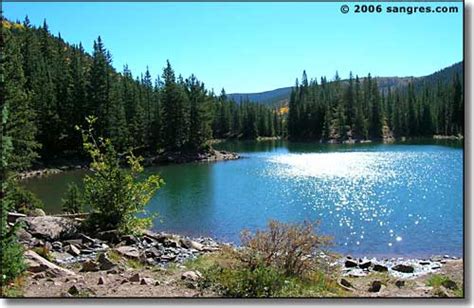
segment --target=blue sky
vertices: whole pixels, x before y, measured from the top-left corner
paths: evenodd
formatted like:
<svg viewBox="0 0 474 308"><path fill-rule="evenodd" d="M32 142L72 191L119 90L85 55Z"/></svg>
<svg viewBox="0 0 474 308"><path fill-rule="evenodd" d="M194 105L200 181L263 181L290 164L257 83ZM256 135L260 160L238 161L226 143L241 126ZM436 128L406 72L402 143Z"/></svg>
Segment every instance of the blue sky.
<svg viewBox="0 0 474 308"><path fill-rule="evenodd" d="M224 87L228 93L239 92L258 92L293 85L295 79L306 69L309 77L326 76L331 79L337 70L342 78L346 78L351 70L354 74L365 75L370 72L375 76L420 76L428 74L462 60L462 3L442 3L460 8L458 13L432 14L356 14L352 12L343 15L340 10L341 3L60 3L21 3L3 2L4 15L11 20L23 19L27 14L32 24L40 25L45 17L53 34L60 32L63 38L70 43L82 43L87 51L91 51L94 39L100 35L113 56L113 64L120 72L124 64L128 64L135 76L144 71L147 65L154 76L160 74L166 60L170 60L176 71L186 77L193 73L217 92ZM440 3L404 3L403 5L436 6ZM383 3L384 7L398 3Z"/></svg>

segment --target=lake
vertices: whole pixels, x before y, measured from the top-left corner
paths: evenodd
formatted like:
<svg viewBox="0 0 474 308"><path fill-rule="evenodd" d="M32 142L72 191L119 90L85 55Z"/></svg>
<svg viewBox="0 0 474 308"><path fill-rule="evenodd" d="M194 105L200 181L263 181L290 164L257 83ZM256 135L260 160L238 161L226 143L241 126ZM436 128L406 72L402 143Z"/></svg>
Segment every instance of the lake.
<svg viewBox="0 0 474 308"><path fill-rule="evenodd" d="M451 146L446 142L415 144L375 144L337 145L298 143L290 143L283 141L257 142L231 142L215 145L216 148L239 152L243 158L238 160L212 163L195 163L147 168L147 173L159 173L167 184L159 190L148 206L149 212L158 212L160 216L154 222L154 230L174 232L194 236L210 236L220 240L238 243L240 231L245 228L252 230L264 228L269 218L287 222L320 221L319 233L334 236L334 251L357 256L396 256L425 257L437 254L463 255L463 146ZM61 197L70 181L80 182L85 172L78 170L26 181L25 186L37 194L45 203L46 212L60 212Z"/></svg>

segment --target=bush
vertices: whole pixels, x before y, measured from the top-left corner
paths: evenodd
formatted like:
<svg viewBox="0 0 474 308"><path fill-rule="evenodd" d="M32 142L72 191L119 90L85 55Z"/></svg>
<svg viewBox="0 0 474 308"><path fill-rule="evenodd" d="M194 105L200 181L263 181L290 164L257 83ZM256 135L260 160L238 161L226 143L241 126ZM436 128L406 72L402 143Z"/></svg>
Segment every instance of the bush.
<svg viewBox="0 0 474 308"><path fill-rule="evenodd" d="M13 200L15 200L14 196L11 196L16 192L9 187L11 182L7 181L2 184L2 202L0 222L0 233L1 273L0 280L2 287L7 283L19 276L26 268L23 258L23 246L19 244L16 234L17 229L22 226L17 225L10 227L7 222L8 213L14 206Z"/></svg>
<svg viewBox="0 0 474 308"><path fill-rule="evenodd" d="M321 270L318 263L312 257L324 246L330 244L330 238L323 236L315 235L316 224L307 223L299 224L286 224L275 221L270 221L267 230L257 232L253 235L247 231L242 232L242 241L243 247L238 249L231 247L224 246L218 254L211 256L204 256L188 263L188 267L197 269L204 274L204 279L200 286L204 288L212 287L225 296L238 297L268 297L291 296L313 297L338 295L341 289L337 285L337 283Z"/></svg>
<svg viewBox="0 0 474 308"><path fill-rule="evenodd" d="M75 183L70 183L68 186L68 190L67 190L65 199L62 199L62 209L64 213L68 213L73 214L80 213L83 211L84 203L83 199L82 194L78 187Z"/></svg>
<svg viewBox="0 0 474 308"><path fill-rule="evenodd" d="M148 228L151 224L151 218L140 218L137 216L145 214L144 208L156 191L164 182L157 174L142 180L139 179L143 171L141 164L142 158L134 156L131 152L125 156L130 170L126 170L120 167L120 160L110 140L100 137L96 140L94 136L92 127L97 118L89 117L87 120L89 124L89 129L82 131L84 149L88 152L92 159L90 166L93 175L87 175L84 180L84 202L91 207L92 211L87 221L88 227L93 231L117 229L120 233L127 234L138 233L141 229Z"/></svg>
<svg viewBox="0 0 474 308"><path fill-rule="evenodd" d="M239 252L239 258L253 270L262 264L267 267L272 267L282 272L286 275L291 275L300 276L314 266L313 257L322 247L328 246L331 242L330 237L316 235L315 230L317 223L304 222L303 224L287 224L272 220L268 224L268 230L262 231L257 231L253 236L247 229L242 232L241 239L244 249Z"/></svg>

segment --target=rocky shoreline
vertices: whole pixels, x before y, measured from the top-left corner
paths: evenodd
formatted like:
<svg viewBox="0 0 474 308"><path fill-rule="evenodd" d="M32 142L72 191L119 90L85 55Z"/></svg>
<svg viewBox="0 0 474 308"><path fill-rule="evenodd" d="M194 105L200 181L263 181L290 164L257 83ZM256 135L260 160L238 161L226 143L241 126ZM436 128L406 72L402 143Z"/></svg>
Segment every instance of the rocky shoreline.
<svg viewBox="0 0 474 308"><path fill-rule="evenodd" d="M178 152L165 153L155 156L145 157L143 164L148 167L153 166L175 163L178 164L196 162L213 162L239 159L240 155L233 152L212 149L208 152L183 154ZM35 178L57 174L67 171L73 170L88 169L88 165L85 163L80 164L68 165L62 165L57 167L45 168L41 168L20 172L17 177L20 181Z"/></svg>
<svg viewBox="0 0 474 308"><path fill-rule="evenodd" d="M92 235L82 233L80 226L84 215L62 216L40 216L32 217L14 213L9 214L9 224L22 222L24 227L18 231L19 242L24 245L28 271L28 282L34 290L45 292L44 296L75 296L83 290L91 290L90 285L97 287L114 281L114 293L123 289L123 297L128 295L124 285L129 284L140 291L139 286L159 286L153 273L160 269L180 268L174 281L180 286L176 291L187 293L191 288L193 296L198 296L198 282L201 278L201 273L187 270L185 266L186 262L201 256L219 251L224 246L239 248L231 244L221 243L209 237L192 238L179 235L146 231L139 235L120 235L114 230L99 233ZM370 279L370 285L379 280L372 279L381 275L393 279L394 286L417 281L424 277L443 272L445 265L449 269L456 265L458 269L463 260L449 256L434 256L428 259L392 258L387 259L342 257L321 252L313 257L321 261L337 275L339 287L360 297L369 294L387 297L376 286L367 291L365 286ZM52 282L60 294L41 289ZM96 296L114 296L109 293L105 294L100 293L102 289L98 289L93 292ZM140 265L144 268L131 268L127 262ZM170 288L160 285L160 292L167 292ZM361 292L357 290L356 284L363 284ZM180 293L173 293L173 296L187 296ZM426 287L419 289L424 292L420 296L426 293ZM37 293L28 293L33 296Z"/></svg>

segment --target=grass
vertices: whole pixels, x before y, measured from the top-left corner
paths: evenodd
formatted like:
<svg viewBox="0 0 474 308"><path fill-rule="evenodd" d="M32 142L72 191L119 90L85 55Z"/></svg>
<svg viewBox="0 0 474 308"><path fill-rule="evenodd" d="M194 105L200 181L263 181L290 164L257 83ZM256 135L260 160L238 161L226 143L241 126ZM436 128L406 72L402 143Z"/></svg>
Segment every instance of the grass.
<svg viewBox="0 0 474 308"><path fill-rule="evenodd" d="M24 276L20 276L16 278L13 281L7 285L3 286L1 286L1 294L3 297L10 298L14 298L23 297L24 295L23 289L24 289L25 282L25 278Z"/></svg>
<svg viewBox="0 0 474 308"><path fill-rule="evenodd" d="M450 278L444 275L436 274L434 274L427 279L426 284L428 286L430 286L434 288L434 292L436 295L437 291L441 290L441 287L452 282ZM457 287L451 290L449 290L451 294L455 297L464 297L463 288L458 286Z"/></svg>

